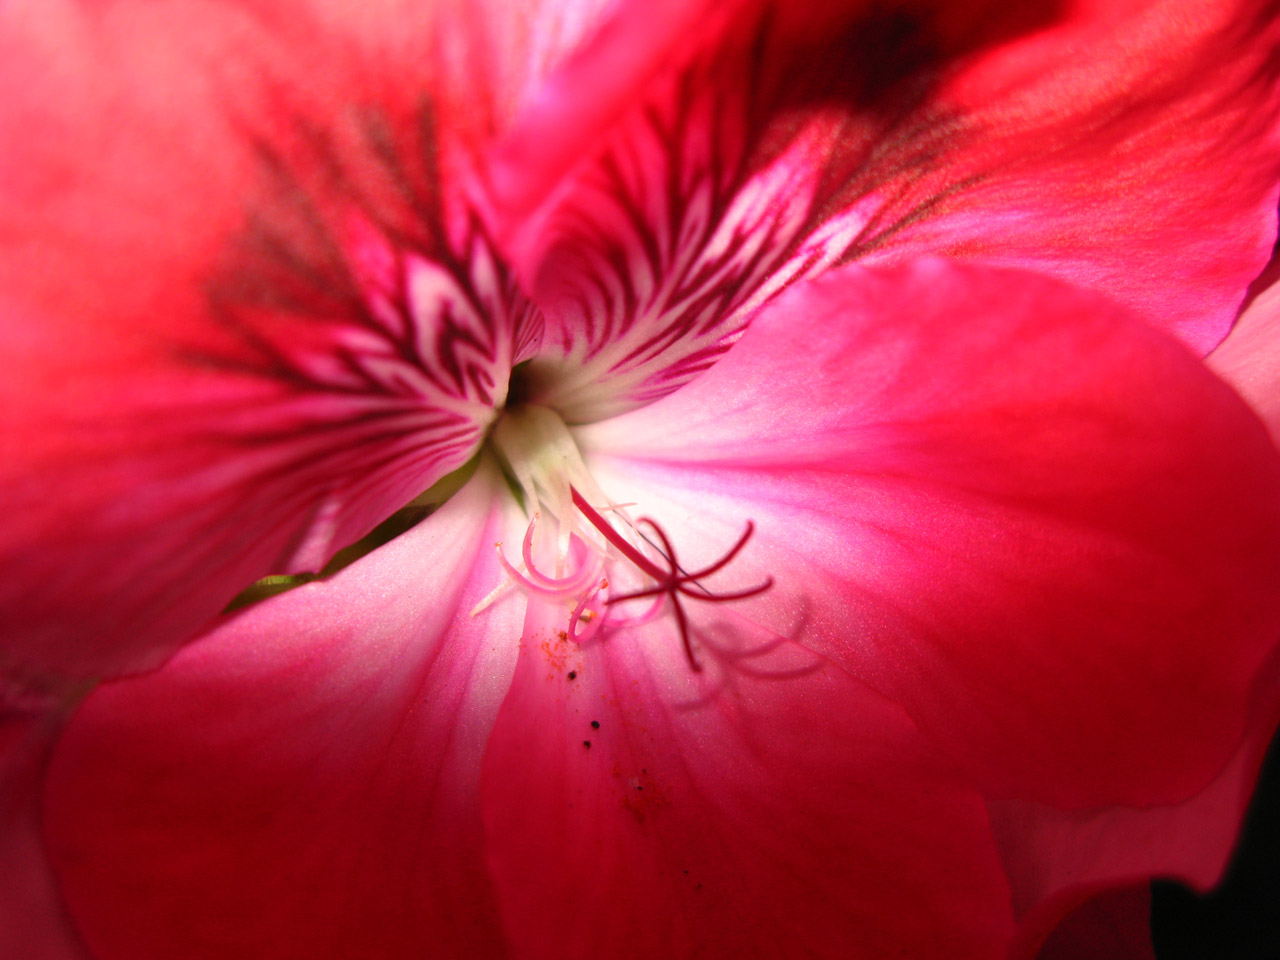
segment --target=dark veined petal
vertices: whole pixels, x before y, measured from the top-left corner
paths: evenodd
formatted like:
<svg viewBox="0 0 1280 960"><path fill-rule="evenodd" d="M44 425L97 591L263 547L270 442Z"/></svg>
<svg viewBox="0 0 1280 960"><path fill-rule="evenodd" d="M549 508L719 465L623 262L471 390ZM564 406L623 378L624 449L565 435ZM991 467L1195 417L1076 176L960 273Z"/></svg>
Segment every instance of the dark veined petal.
<svg viewBox="0 0 1280 960"><path fill-rule="evenodd" d="M849 231L820 237L815 233L838 208L832 166L846 161L842 151L877 153L886 123L864 114L846 123L836 105L843 97L873 115L916 105L921 96L915 73L1045 15L1036 7L1000 12L977 6L964 13L945 4L801 4L794 7L750 2L724 5L686 4L657 15L645 5L623 5L588 46L554 75L513 129L493 173L505 244L548 318L547 339L529 375L532 394L578 421L598 419L667 394L714 362L746 325L753 308L790 280L843 254ZM810 123L805 112L813 98L823 101L822 116Z"/></svg>
<svg viewBox="0 0 1280 960"><path fill-rule="evenodd" d="M260 575L313 569L471 456L506 392L508 370L537 344L540 320L518 293L466 199L476 154L532 84L593 20L592 4L532 7L518 18L481 5L323 2L15 2L0 7L0 137L0 342L9 372L0 386L0 615L5 624L0 670L36 685L154 665Z"/></svg>
<svg viewBox="0 0 1280 960"><path fill-rule="evenodd" d="M796 278L852 258L891 260L932 252L1036 268L1104 291L1204 352L1223 335L1274 237L1277 167L1275 143L1276 89L1268 59L1278 24L1268 5L1250 0L1225 4L1169 0L1159 3L1006 5L996 10L955 3L796 5L748 2L650 17L647 4L621 5L615 21L553 77L512 130L494 175L504 244L551 324L532 386L579 421L598 419L662 396L708 367L735 340L760 302Z"/></svg>
<svg viewBox="0 0 1280 960"><path fill-rule="evenodd" d="M988 795L1068 807L1175 804L1202 789L1236 750L1246 725L1251 687L1280 635L1280 459L1257 418L1185 348L1104 300L1032 275L928 262L884 272L850 268L793 288L709 374L657 404L580 432L600 487L622 502L637 501L670 530L687 530L691 566L705 563L752 518L758 532L733 565L742 586L774 576L772 589L739 605L741 612L827 656L905 706L929 736L976 778Z"/></svg>

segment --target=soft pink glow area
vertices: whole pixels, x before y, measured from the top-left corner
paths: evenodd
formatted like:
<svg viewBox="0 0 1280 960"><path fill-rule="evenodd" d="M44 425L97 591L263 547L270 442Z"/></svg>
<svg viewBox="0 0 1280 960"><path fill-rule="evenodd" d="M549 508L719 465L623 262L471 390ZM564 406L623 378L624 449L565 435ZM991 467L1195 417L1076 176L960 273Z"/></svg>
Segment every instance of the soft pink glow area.
<svg viewBox="0 0 1280 960"><path fill-rule="evenodd" d="M1275 290L1259 295L1214 354L1276 238L1276 14L1269 0L1048 3L506 0L9 0L0 10L0 432L0 883L23 890L0 908L0 954L119 960L751 957L979 959L1138 951L1145 877L1164 873L1208 885L1222 869L1280 701L1280 463ZM472 457L476 472L425 521L336 574L226 616L226 601L262 575L314 569Z"/></svg>
<svg viewBox="0 0 1280 960"><path fill-rule="evenodd" d="M743 604L784 634L803 621L821 652L904 704L922 726L994 793L1073 805L1165 802L1194 792L1217 770L1244 728L1248 688L1279 633L1273 575L1280 566L1280 477L1273 447L1247 408L1188 354L1105 302L1018 274L961 270L938 262L884 274L851 269L800 288L774 306L712 372L668 400L582 431L587 450L612 456L595 469L624 499L663 497L654 514L671 527L705 531L696 541L723 541L744 514L758 523L757 547L732 568L744 580L788 570L769 593Z"/></svg>

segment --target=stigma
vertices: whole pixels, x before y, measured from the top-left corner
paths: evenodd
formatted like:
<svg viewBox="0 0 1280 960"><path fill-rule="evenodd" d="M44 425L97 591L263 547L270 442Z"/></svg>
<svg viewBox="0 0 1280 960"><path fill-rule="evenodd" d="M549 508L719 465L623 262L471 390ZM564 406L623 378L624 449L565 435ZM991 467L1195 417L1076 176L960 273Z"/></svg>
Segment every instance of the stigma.
<svg viewBox="0 0 1280 960"><path fill-rule="evenodd" d="M745 589L718 593L702 582L721 573L747 548L755 527L749 519L739 537L717 561L692 571L680 565L672 537L651 517L632 518L628 509L636 505L611 502L595 483L567 426L555 411L532 404L504 410L489 439L529 520L518 550L510 554L502 542L494 545L507 579L471 612L474 617L511 588L562 606L567 620L565 636L578 643L628 627L636 627L671 615L689 666L695 673L703 669L695 649L694 630L684 604L689 601L720 603L742 600L764 593L774 584L772 577Z"/></svg>

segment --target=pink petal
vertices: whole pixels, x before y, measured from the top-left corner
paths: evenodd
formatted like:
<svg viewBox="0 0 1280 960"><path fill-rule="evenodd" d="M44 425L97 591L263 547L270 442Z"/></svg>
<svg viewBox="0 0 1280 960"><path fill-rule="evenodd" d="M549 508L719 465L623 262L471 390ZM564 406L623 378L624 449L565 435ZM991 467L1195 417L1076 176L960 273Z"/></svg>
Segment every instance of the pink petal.
<svg viewBox="0 0 1280 960"><path fill-rule="evenodd" d="M758 537L736 562L725 591L775 577L774 589L741 604L742 612L805 643L904 705L925 731L993 794L1070 806L1172 803L1202 788L1235 750L1245 724L1250 686L1280 633L1280 459L1253 415L1184 349L1104 301L1035 276L928 262L885 272L850 269L805 286L761 316L746 338L715 369L668 400L580 432L602 489L618 502L634 501L691 545L691 569L732 541L751 518Z"/></svg>
<svg viewBox="0 0 1280 960"><path fill-rule="evenodd" d="M216 614L237 592L264 574L313 569L471 456L506 392L508 371L538 340L538 318L518 294L464 197L477 131L457 121L510 111L515 82L474 91L459 105L449 58L428 55L445 38L461 44L456 24L399 3L298 5L119 2L110 5L18 0L0 6L0 140L0 340L9 372L0 388L0 614L6 625L0 669L31 684L152 666ZM507 65L532 83L534 63Z"/></svg>
<svg viewBox="0 0 1280 960"><path fill-rule="evenodd" d="M209 958L485 957L505 955L491 888L482 868L478 787L485 742L514 667L522 604L498 604L473 619L468 612L502 577L491 544L501 528L496 470L486 468L429 520L334 577L269 600L232 619L149 676L107 683L92 694L71 722L53 758L44 813L48 840L73 916L96 959Z"/></svg>
<svg viewBox="0 0 1280 960"><path fill-rule="evenodd" d="M532 607L511 692L499 715L486 759L483 793L489 858L508 932L525 958L776 957L998 957L1012 931L1005 882L993 863L983 812L969 788L939 765L902 711L833 665L732 616L720 621L722 646L702 674L691 674L671 624L619 632L580 648L559 637L565 614Z"/></svg>

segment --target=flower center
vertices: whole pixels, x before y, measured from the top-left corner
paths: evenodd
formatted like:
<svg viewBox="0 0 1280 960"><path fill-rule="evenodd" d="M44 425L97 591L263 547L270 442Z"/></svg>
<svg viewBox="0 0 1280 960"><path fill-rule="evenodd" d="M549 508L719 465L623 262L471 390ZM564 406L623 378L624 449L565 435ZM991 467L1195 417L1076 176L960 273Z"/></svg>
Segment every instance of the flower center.
<svg viewBox="0 0 1280 960"><path fill-rule="evenodd" d="M637 626L662 616L668 609L674 617L686 658L694 671L702 670L694 650L690 623L682 601L725 602L756 596L772 587L772 576L752 587L716 594L700 581L723 571L746 546L755 528L750 520L736 542L715 562L691 572L680 565L671 539L657 522L645 516L633 521L624 505L611 502L599 489L583 461L573 437L559 415L546 407L527 405L506 409L489 439L504 464L530 518L516 563L509 559L501 543L497 544L499 559L510 580L472 611L476 614L513 585L530 594L565 605L569 615L567 637L581 644L603 629ZM641 611L623 614L621 608L635 601L647 601Z"/></svg>

